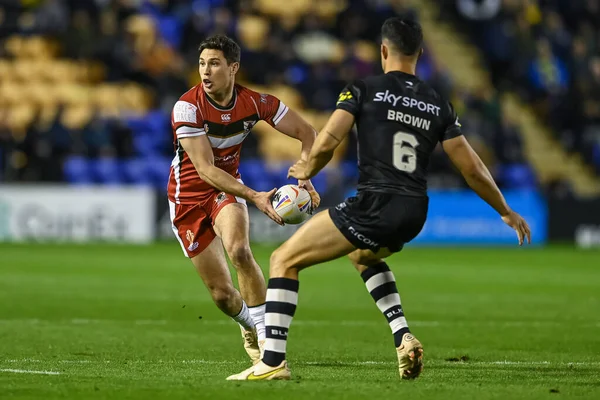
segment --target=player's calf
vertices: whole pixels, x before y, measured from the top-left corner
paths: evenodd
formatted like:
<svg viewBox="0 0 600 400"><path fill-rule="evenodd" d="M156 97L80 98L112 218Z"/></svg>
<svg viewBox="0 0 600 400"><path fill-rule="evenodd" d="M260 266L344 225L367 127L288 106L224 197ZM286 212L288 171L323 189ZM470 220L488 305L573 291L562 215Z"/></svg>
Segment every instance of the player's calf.
<svg viewBox="0 0 600 400"><path fill-rule="evenodd" d="M232 316L238 313L241 307L242 303L241 297L237 291L233 286L208 286L209 291L212 299L216 306L227 315Z"/></svg>

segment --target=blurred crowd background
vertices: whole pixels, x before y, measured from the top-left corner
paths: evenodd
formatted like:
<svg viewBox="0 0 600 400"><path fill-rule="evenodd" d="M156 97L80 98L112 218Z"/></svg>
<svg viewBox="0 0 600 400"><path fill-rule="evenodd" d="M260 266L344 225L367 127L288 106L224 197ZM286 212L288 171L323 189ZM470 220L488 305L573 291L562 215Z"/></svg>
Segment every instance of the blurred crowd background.
<svg viewBox="0 0 600 400"><path fill-rule="evenodd" d="M121 184L145 183L164 190L173 153L169 111L180 95L199 82L197 47L205 36L220 32L235 38L242 47L241 68L237 81L256 90L272 93L299 112L318 130L324 125L344 84L356 78L381 72L378 41L381 22L394 14L419 19L420 0L236 0L0 0L0 177L3 182L55 182ZM463 130L503 188L553 189L541 182L528 160L521 127L514 113L506 111L501 100L505 91L516 91L550 129L567 153L580 153L588 166L600 172L600 0L450 0L434 2L439 20L449 24L479 49L493 83L469 89L452 80L452 64L427 46L417 74L453 102L461 118ZM299 154L299 145L261 123L244 143L241 168L247 185L260 190L279 184L285 169ZM341 147L327 173L318 178L317 189L338 191L356 180L356 144L352 137ZM433 188L459 188L465 185L439 148L431 161L429 186Z"/></svg>

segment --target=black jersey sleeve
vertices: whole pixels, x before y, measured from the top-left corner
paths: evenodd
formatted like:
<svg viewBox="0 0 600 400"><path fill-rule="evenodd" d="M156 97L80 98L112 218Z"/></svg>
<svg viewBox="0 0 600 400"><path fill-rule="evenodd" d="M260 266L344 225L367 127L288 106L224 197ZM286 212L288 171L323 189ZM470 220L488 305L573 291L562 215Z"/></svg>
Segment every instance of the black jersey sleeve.
<svg viewBox="0 0 600 400"><path fill-rule="evenodd" d="M448 102L447 105L448 112L446 120L446 125L443 132L441 137L440 142L457 137L462 135L461 125L457 114L450 102Z"/></svg>
<svg viewBox="0 0 600 400"><path fill-rule="evenodd" d="M356 116L361 108L364 96L366 93L366 86L363 81L357 80L345 86L339 96L336 104L336 108L345 110Z"/></svg>

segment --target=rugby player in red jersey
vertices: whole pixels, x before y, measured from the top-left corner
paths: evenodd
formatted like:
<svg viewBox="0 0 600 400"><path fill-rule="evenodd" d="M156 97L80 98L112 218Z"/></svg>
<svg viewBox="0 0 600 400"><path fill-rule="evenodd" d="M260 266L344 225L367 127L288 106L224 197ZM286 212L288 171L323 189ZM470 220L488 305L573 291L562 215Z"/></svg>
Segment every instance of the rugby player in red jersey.
<svg viewBox="0 0 600 400"><path fill-rule="evenodd" d="M235 76L240 66L240 47L231 39L221 34L206 38L200 46L199 69L202 82L185 93L174 106L172 114L172 126L175 149L168 186L168 195L172 228L186 255L190 259L209 291L216 306L239 323L244 339L244 347L254 364L260 360L260 346L265 340L264 315L265 311L266 289L264 277L252 254L249 243L249 218L245 201L251 202L278 224L284 224L273 208L270 200L276 189L266 192L257 192L244 185L238 169L242 144L254 125L262 119L282 133L302 141L301 157L306 159L316 136L315 129L273 95L258 93L235 83ZM309 180L301 180L297 183L311 194L313 209L319 206L320 198ZM240 290L234 287L225 256L225 250L237 272Z"/></svg>

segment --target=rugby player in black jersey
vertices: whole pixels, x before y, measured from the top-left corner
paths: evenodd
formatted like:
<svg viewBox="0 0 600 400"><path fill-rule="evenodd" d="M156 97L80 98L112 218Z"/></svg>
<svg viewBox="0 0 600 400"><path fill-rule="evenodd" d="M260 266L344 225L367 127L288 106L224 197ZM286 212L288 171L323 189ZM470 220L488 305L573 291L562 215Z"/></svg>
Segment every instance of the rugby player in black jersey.
<svg viewBox="0 0 600 400"><path fill-rule="evenodd" d="M386 318L393 333L399 362L400 376L405 379L416 378L422 371L423 347L410 331L404 315L394 276L383 259L399 250L419 234L427 218L428 204L426 176L430 156L439 142L472 189L498 213L502 220L516 231L519 245L530 241L530 230L525 220L509 207L488 170L461 132L461 126L452 105L427 84L415 76L417 61L422 53L423 33L419 23L395 17L388 19L382 26L381 60L384 73L349 83L340 94L336 109L317 138L306 161L300 160L289 169L289 176L302 180L312 178L331 160L334 150L357 124L359 182L357 194L335 207L314 216L272 254L270 262L270 279L268 284L265 320L267 337L261 362L238 374L230 376L229 380L260 380L289 379L291 375L286 360L287 333L296 309L299 288L298 275L300 270L347 255L361 274L371 295Z"/></svg>

